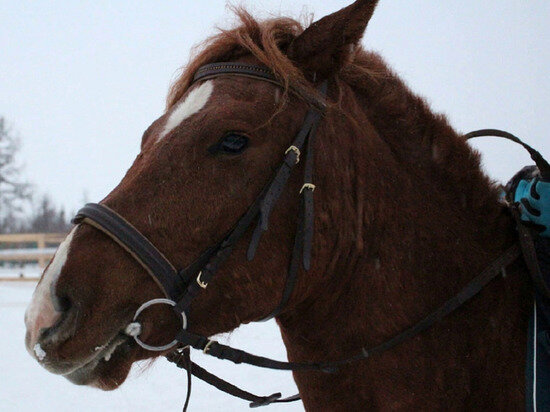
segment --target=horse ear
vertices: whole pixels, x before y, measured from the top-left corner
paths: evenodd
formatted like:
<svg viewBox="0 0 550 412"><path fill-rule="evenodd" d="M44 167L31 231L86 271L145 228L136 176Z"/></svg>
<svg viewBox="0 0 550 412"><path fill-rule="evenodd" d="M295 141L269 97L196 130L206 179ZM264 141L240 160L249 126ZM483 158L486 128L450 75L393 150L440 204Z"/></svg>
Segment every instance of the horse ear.
<svg viewBox="0 0 550 412"><path fill-rule="evenodd" d="M299 67L303 70L307 77L311 77L315 74L317 80L322 80L337 72L346 62L351 55L354 47L358 44L379 0L357 0L352 4L315 22L310 26L291 43L288 50L288 57Z"/></svg>

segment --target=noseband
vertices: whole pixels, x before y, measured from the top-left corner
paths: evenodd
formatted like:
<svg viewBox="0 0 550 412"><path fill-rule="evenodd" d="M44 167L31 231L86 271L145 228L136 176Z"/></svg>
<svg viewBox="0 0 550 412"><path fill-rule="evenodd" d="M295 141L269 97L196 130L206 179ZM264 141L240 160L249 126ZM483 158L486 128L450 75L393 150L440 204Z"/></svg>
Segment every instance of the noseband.
<svg viewBox="0 0 550 412"><path fill-rule="evenodd" d="M385 351L421 333L454 311L478 293L506 267L521 255L520 245L514 244L480 274L463 287L461 291L423 319L385 342L370 348L364 347L355 355L345 359L328 362L312 363L283 362L269 359L242 351L187 331L187 313L193 299L207 287L224 262L231 254L235 245L255 222L247 254L248 261L253 259L262 235L268 228L270 213L285 187L291 172L299 162L301 158L305 158L303 185L299 193L301 205L292 253L290 259L286 281L280 302L263 320L270 319L280 314L290 299L300 266L306 271L310 268L314 218L313 175L314 140L317 128L322 116L320 109L311 107L307 112L300 130L284 154L282 161L275 174L231 230L217 243L209 247L186 268L177 270L161 252L127 220L105 205L97 204L86 204L77 214L72 222L89 224L106 234L124 249L151 275L166 297L144 303L137 311L128 332L142 348L152 351L166 351L179 345L167 358L197 377L230 394L252 402L250 406L261 406L276 402L288 402L300 399L299 394L281 400L281 394L277 393L267 396L258 396L245 391L213 375L190 361L188 348L192 347L217 358L230 360L235 363L246 363L260 367L283 370L318 370L332 373L340 367ZM162 346L151 346L139 340L140 324L136 322L141 312L153 304L169 304L182 319L182 326L172 342ZM282 86L270 70L264 67L240 63L229 62L209 64L198 69L192 81L196 82L223 76L241 76ZM327 92L327 81L317 87L321 95L325 96Z"/></svg>

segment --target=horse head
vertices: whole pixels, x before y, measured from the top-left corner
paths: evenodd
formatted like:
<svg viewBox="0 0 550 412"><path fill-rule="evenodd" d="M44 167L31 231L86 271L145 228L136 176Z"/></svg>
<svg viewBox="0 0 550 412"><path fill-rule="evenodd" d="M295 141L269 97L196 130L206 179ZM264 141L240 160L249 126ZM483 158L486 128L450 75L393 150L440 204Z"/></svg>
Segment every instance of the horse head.
<svg viewBox="0 0 550 412"><path fill-rule="evenodd" d="M328 281L321 275L331 262L327 249L335 239L321 236L340 218L335 199L339 195L338 176L331 175L329 165L335 161L345 168L346 155L335 155L330 146L350 147L351 143L337 133L346 134L351 126L343 124L346 115L337 101L340 92L332 79L353 59L354 51L375 8L376 1L357 1L351 5L318 21L305 30L294 20L278 19L258 23L245 13L239 12L243 25L215 36L189 65L173 86L165 113L151 124L142 137L141 151L121 182L101 203L123 217L152 243L177 269L186 267L211 246L219 242L258 197L275 172L312 106L326 109L325 118L319 123L315 163L320 187L318 219L311 271L301 270L295 290L282 312L290 314L320 293ZM79 223L72 230L45 271L26 313L27 348L49 371L66 376L72 382L113 389L124 381L134 361L159 355L142 348L123 332L142 303L164 296L160 287L134 257L96 227ZM303 165L298 164L269 219L269 229L259 243L253 263L246 260L250 233L237 243L219 273L193 302L187 314L190 331L207 336L232 330L242 324L265 318L280 303L296 230ZM173 340L181 321L167 306L152 306L143 313L140 339L150 345L163 345ZM241 76L220 76L192 81L199 67L220 61L251 64L268 68L277 82L269 82ZM327 100L316 89L324 80L330 81Z"/></svg>

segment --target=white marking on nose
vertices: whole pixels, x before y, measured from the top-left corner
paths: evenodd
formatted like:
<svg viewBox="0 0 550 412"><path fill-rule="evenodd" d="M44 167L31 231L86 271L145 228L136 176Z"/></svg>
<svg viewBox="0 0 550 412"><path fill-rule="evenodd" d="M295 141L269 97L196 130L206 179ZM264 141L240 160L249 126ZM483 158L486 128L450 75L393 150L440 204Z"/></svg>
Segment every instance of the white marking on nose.
<svg viewBox="0 0 550 412"><path fill-rule="evenodd" d="M202 84L193 90L186 96L185 100L179 103L176 108L172 111L167 120L163 130L158 137L157 142L163 138L186 119L192 115L200 111L207 103L213 91L213 81L207 81Z"/></svg>
<svg viewBox="0 0 550 412"><path fill-rule="evenodd" d="M50 327L55 323L60 315L55 309L51 297L51 290L54 286L66 262L70 247L71 242L75 232L76 226L60 245L55 255L34 292L30 303L25 314L25 323L29 336L28 347L33 349L37 357L41 360L43 350L37 343L38 337L41 329Z"/></svg>

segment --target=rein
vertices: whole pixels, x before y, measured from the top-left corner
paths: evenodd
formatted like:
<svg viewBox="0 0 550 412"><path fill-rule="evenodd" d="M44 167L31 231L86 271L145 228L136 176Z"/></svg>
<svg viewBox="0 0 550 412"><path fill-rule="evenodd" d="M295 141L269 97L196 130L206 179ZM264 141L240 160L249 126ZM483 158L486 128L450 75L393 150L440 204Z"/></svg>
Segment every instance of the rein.
<svg viewBox="0 0 550 412"><path fill-rule="evenodd" d="M481 273L468 283L454 296L420 321L384 342L372 347L362 347L355 355L339 360L313 363L283 362L255 355L220 343L207 337L191 333L187 329L187 312L193 299L206 287L232 252L234 246L255 222L255 226L247 252L247 260L253 260L262 235L268 228L270 214L283 190L294 167L305 157L304 180L299 194L301 204L296 232L285 285L280 302L262 321L270 319L281 313L291 296L300 266L307 271L310 267L314 225L313 176L314 138L323 114L318 107L311 107L306 113L302 126L287 150L275 174L231 230L217 243L208 248L187 267L178 271L161 252L125 218L104 205L89 203L79 210L73 222L89 224L107 235L130 254L151 276L161 289L166 298L152 300L143 304L136 312L133 321L126 329L126 333L134 338L138 345L150 351L166 351L176 348L165 357L188 372L188 389L184 412L189 402L192 375L231 395L250 401L250 407L300 400L299 394L284 398L278 392L268 396L259 396L243 390L210 373L190 360L190 348L200 350L206 354L238 364L243 363L265 368L283 370L313 370L331 373L348 364L382 353L423 332L453 312L476 295L524 252L529 268L538 262L523 243L520 229L520 244L515 243ZM142 326L137 320L142 311L154 304L170 304L182 321L182 326L172 342L162 346L150 346L138 339ZM209 64L199 68L194 77L194 83L222 76L241 76L282 86L270 70L264 67L240 63L229 62ZM540 154L514 137L530 152L536 162L541 164L541 170L550 170L547 163ZM317 87L321 95L326 97L327 85L326 80ZM469 133L465 138L481 136L485 131ZM518 217L518 227L523 227ZM539 288L534 276L535 288ZM531 233L523 234L526 239Z"/></svg>

